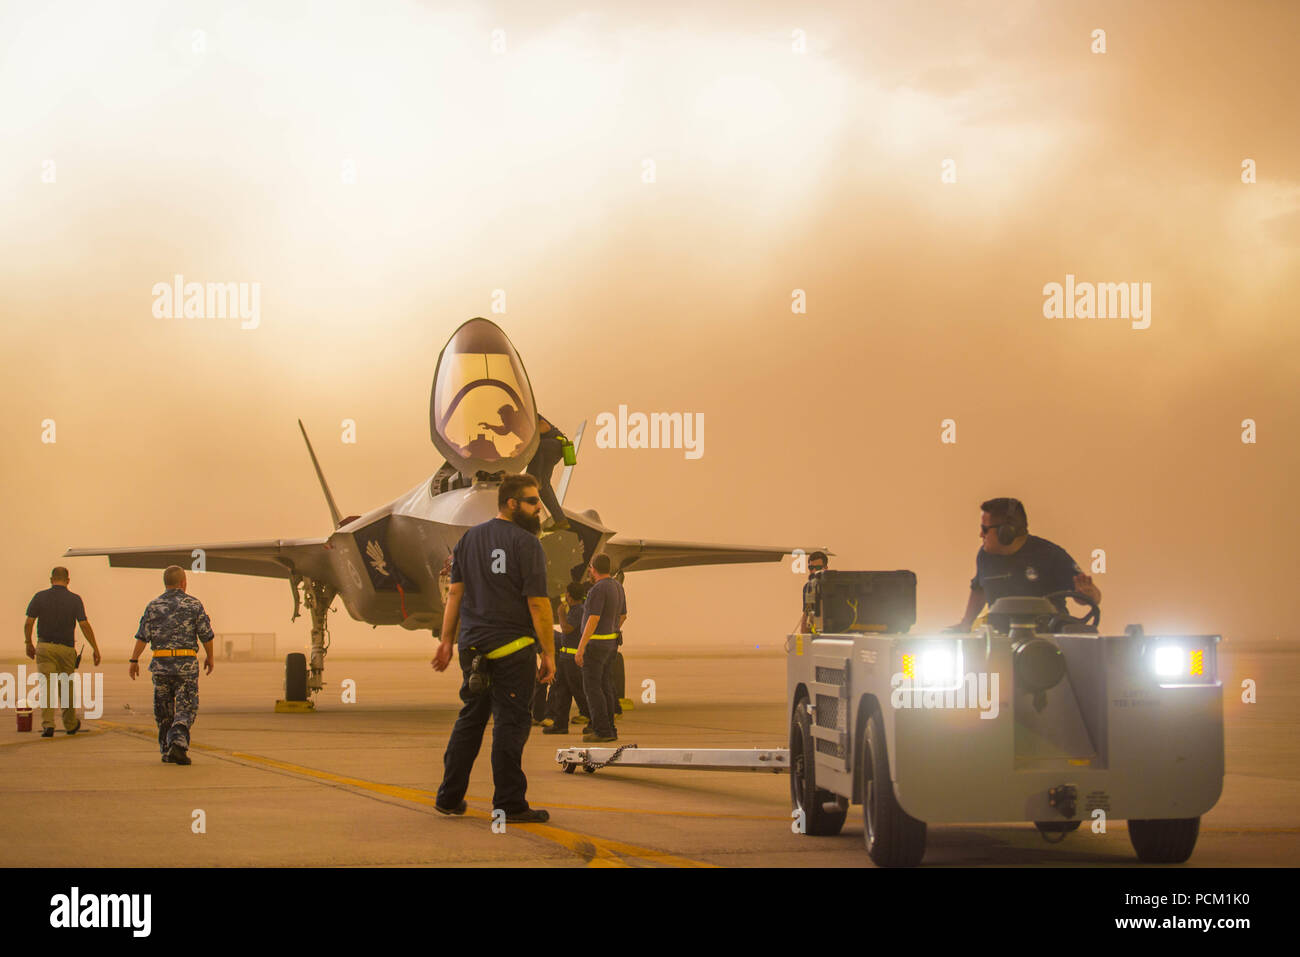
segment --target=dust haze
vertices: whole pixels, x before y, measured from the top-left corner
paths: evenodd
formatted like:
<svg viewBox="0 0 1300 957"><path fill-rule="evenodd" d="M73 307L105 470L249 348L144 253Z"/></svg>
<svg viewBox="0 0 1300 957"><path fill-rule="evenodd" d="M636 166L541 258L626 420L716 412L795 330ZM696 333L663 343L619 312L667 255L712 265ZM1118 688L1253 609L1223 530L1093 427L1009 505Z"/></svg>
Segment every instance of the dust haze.
<svg viewBox="0 0 1300 957"><path fill-rule="evenodd" d="M294 420L304 419L341 509L354 515L388 502L438 469L426 422L430 383L439 348L464 319L483 314L503 326L527 366L541 412L568 431L616 409L704 414L706 454L582 446L566 506L592 508L618 533L664 539L830 547L833 568L913 569L918 575L918 631L960 619L977 548L978 502L1000 494L1024 500L1032 532L1062 544L1085 569L1105 550L1103 626L1294 641L1289 600L1297 535L1300 194L1293 4L1141 4L834 4L814 13L779 4L661 4L658 13L521 5L133 4L128 15L101 5L0 11L1 333L6 360L0 493L9 513L2 586L15 622L54 564L67 564L107 654L124 659L144 604L162 590L160 571L109 569L104 558L60 560L68 546L160 545L328 535L330 520ZM798 618L800 577L786 563L629 574L627 648L775 648ZM191 574L217 632L277 631L282 652L309 640L284 581ZM1043 318L1044 286L1077 281L1152 284L1148 329L1121 318ZM154 284L184 281L260 283L260 319L154 317ZM333 616L336 654L432 652L430 636ZM1093 30L1106 30L1106 53L1091 52ZM955 422L956 443L940 442L943 420Z"/></svg>

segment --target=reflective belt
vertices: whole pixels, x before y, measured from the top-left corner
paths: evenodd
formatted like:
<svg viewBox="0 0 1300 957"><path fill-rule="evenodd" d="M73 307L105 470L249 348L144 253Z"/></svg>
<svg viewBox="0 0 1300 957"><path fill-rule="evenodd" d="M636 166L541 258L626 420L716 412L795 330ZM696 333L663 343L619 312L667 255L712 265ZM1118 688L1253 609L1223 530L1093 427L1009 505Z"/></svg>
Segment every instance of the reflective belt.
<svg viewBox="0 0 1300 957"><path fill-rule="evenodd" d="M194 649L161 649L152 651L153 657L171 657L196 656L198 652Z"/></svg>
<svg viewBox="0 0 1300 957"><path fill-rule="evenodd" d="M594 634L590 636L590 640L615 640L619 636L616 634Z"/></svg>
<svg viewBox="0 0 1300 957"><path fill-rule="evenodd" d="M576 654L579 648L573 647L566 647L562 646L558 648L559 652L572 654Z"/></svg>
<svg viewBox="0 0 1300 957"><path fill-rule="evenodd" d="M490 660L498 659L513 653L534 643L534 638L530 636L525 636L517 639L492 651L486 653L485 657Z"/></svg>

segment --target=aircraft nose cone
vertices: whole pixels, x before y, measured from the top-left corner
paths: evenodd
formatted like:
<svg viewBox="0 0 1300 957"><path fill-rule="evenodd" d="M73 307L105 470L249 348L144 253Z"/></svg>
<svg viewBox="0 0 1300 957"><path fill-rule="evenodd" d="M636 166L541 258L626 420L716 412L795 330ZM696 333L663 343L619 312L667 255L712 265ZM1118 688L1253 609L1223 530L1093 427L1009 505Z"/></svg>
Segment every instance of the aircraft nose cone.
<svg viewBox="0 0 1300 957"><path fill-rule="evenodd" d="M476 472L521 472L534 455L538 443L537 414L531 387L524 365L505 332L491 321L477 316L456 329L441 352L434 373L430 407L430 435L435 448L464 475L472 478Z"/></svg>

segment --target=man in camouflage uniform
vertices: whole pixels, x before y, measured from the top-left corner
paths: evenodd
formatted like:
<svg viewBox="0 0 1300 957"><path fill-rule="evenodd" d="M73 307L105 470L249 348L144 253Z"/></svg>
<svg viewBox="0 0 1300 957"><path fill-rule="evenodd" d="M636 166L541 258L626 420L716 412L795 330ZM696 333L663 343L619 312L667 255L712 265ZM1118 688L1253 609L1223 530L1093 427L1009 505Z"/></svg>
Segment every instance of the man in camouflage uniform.
<svg viewBox="0 0 1300 957"><path fill-rule="evenodd" d="M213 644L214 637L209 618L199 600L186 594L186 575L180 566L170 566L163 572L166 591L148 604L140 621L130 665L130 678L135 679L139 673L139 658L147 643L152 646L153 656L150 668L154 684L154 710L163 763L192 764L187 754L190 744L189 733L198 715L198 644L202 642L205 653L205 673L211 674L214 667Z"/></svg>

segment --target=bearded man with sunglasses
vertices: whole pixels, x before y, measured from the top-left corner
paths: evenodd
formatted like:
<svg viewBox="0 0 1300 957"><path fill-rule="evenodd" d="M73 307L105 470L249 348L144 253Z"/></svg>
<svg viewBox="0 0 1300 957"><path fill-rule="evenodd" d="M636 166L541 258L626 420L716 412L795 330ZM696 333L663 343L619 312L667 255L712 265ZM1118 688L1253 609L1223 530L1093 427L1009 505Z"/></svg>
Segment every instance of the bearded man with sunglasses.
<svg viewBox="0 0 1300 957"><path fill-rule="evenodd" d="M555 674L552 610L547 590L547 563L538 535L540 527L538 480L529 474L511 474L504 477L498 492L498 515L467 530L453 550L451 580L437 653L431 664L436 671L445 671L451 660L453 643L457 643L463 680L459 695L464 704L457 718L444 755L444 776L435 800L435 809L444 814L464 814L468 806L464 798L489 715L494 723L491 754L494 810L503 811L508 822L539 823L550 819L547 811L530 807L526 799L527 780L522 768L522 755L531 727L531 704L536 680L549 684ZM535 644L541 645L540 667L535 651Z"/></svg>
<svg viewBox="0 0 1300 957"><path fill-rule="evenodd" d="M1017 498L994 498L981 503L980 533L982 544L976 560L976 572L970 583L971 591L962 621L947 630L968 632L983 608L1006 596L1044 596L1058 591L1075 590L1100 604L1101 594L1091 577L1085 574L1065 549L1045 539L1028 533L1027 514L1023 505ZM1052 599L1062 612L1066 611L1064 597Z"/></svg>

